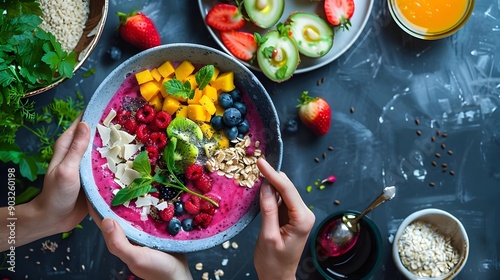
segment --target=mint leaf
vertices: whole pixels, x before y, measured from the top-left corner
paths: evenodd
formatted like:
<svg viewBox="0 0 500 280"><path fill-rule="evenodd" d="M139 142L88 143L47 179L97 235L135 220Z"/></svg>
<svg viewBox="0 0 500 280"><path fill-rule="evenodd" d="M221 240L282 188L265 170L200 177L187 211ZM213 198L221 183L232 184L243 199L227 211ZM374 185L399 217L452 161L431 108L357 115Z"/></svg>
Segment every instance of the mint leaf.
<svg viewBox="0 0 500 280"><path fill-rule="evenodd" d="M151 188L151 183L154 182L150 179L145 180L144 178L137 178L127 187L119 190L112 200L112 206L117 206L145 194L149 192Z"/></svg>
<svg viewBox="0 0 500 280"><path fill-rule="evenodd" d="M139 153L133 161L133 167L142 177L146 177L147 178L151 177L151 166L149 161L148 152L146 151L141 151L143 152Z"/></svg>
<svg viewBox="0 0 500 280"><path fill-rule="evenodd" d="M282 79L285 78L286 73L287 71L287 67L288 69L287 65L284 65L277 70L279 71L276 71L276 76L278 79Z"/></svg>
<svg viewBox="0 0 500 280"><path fill-rule="evenodd" d="M167 93L168 93L176 97L186 98L187 99L191 99L194 95L194 90L192 90L189 81L187 81L184 83L177 79L172 79L164 83L164 87Z"/></svg>
<svg viewBox="0 0 500 280"><path fill-rule="evenodd" d="M214 73L214 66L212 65L206 65L200 69L195 75L195 78L199 89L202 90L208 85L212 78Z"/></svg>

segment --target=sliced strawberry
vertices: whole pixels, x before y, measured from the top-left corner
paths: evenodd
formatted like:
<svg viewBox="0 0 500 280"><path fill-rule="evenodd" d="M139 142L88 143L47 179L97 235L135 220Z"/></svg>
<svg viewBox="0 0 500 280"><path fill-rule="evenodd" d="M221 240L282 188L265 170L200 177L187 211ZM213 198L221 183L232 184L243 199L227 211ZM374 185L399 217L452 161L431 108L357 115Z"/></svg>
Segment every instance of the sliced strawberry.
<svg viewBox="0 0 500 280"><path fill-rule="evenodd" d="M246 32L236 31L228 31L222 32L220 34L222 42L231 53L232 54L239 59L247 61L251 59L256 52L258 47L254 39L254 35L250 33Z"/></svg>
<svg viewBox="0 0 500 280"><path fill-rule="evenodd" d="M324 9L327 20L334 26L338 26L344 29L348 30L351 25L350 19L354 13L355 7L354 0L325 0L324 5Z"/></svg>
<svg viewBox="0 0 500 280"><path fill-rule="evenodd" d="M213 28L221 31L225 31L236 30L243 27L245 23L242 15L237 7L233 5L227 4L217 4L210 9L206 16L205 20L208 25Z"/></svg>

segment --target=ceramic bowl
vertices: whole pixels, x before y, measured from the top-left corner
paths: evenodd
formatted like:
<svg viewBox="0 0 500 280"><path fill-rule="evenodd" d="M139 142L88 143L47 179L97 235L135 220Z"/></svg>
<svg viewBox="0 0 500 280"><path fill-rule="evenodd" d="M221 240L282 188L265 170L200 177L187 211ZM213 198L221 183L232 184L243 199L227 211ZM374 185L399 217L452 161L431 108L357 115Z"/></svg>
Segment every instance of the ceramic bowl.
<svg viewBox="0 0 500 280"><path fill-rule="evenodd" d="M92 52L97 44L104 29L109 7L108 0L89 0L89 14L84 31L81 37L73 51L77 54L77 64L76 64L73 72L76 72L83 64ZM31 91L26 94L27 97L39 94L53 88L62 83L66 79L60 79L47 86Z"/></svg>
<svg viewBox="0 0 500 280"><path fill-rule="evenodd" d="M411 214L403 220L398 229L395 236L392 249L392 253L395 264L399 271L403 274L405 278L413 280L434 280L451 279L457 276L464 266L467 260L469 253L469 240L465 229L460 221L450 213L439 209L431 208L420 210ZM440 234L450 236L451 240L451 245L457 250L459 255L458 262L448 273L435 277L420 277L415 274L406 268L403 264L399 254L399 248L398 243L406 228L415 221L420 221L434 225Z"/></svg>
<svg viewBox="0 0 500 280"><path fill-rule="evenodd" d="M282 143L279 127L279 120L272 101L265 89L260 82L248 69L235 59L224 53L209 47L193 44L169 44L146 50L132 57L124 62L108 75L96 90L89 103L83 117L83 121L89 124L91 132L91 139L95 139L96 127L106 107L126 77L148 68L157 67L165 61L189 61L194 65L207 65L212 64L222 72L234 72L234 82L237 87L247 94L256 107L259 114L264 124L266 147L265 156L268 162L279 171L283 152ZM128 238L135 243L169 252L191 252L203 250L221 244L241 232L256 216L260 211L258 191L254 192L254 198L246 213L237 222L226 229L212 236L193 240L176 240L169 238L161 238L144 232L116 214L102 197L97 187L93 173L91 153L97 148L92 143L87 149L83 158L80 169L82 184L89 201L101 216L114 218L123 228ZM259 190L258 185L251 189Z"/></svg>

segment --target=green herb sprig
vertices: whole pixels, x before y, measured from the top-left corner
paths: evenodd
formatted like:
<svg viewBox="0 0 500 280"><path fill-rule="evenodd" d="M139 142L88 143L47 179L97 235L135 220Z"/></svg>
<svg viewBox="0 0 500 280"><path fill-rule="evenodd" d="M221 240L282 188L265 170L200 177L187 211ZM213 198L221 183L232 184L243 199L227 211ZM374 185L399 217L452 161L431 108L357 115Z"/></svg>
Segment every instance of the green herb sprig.
<svg viewBox="0 0 500 280"><path fill-rule="evenodd" d="M190 82L188 81L183 82L177 79L178 78L174 78L164 83L164 87L166 92L176 97L179 97L187 99L191 99L194 97L195 91L192 87ZM202 90L208 85L212 78L214 73L214 65L205 65L196 72L195 77L196 82L198 85L198 89Z"/></svg>
<svg viewBox="0 0 500 280"><path fill-rule="evenodd" d="M174 158L174 152L177 144L177 138L172 137L164 150L163 157L167 166L167 170L162 170L151 176L151 171L152 171L148 156L147 151L143 151L137 155L133 162L133 169L137 171L142 177L137 178L127 187L119 190L112 200L111 205L116 206L120 205L132 199L137 198L148 193L153 190L152 185L155 182L159 183L168 187L172 187L199 197L206 200L218 208L218 203L211 199L203 195L189 189L178 179L173 171L175 159ZM165 180L165 177L169 177L173 180Z"/></svg>

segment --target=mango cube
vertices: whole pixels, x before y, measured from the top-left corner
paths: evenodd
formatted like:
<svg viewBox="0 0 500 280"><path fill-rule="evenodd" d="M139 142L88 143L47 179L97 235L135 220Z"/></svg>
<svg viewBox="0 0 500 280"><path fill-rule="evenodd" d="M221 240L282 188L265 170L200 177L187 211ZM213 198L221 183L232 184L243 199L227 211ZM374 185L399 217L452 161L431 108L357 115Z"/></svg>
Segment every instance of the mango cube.
<svg viewBox="0 0 500 280"><path fill-rule="evenodd" d="M161 94L156 94L149 102L150 105L155 108L156 111L160 111L162 109L163 101L163 96L162 98Z"/></svg>
<svg viewBox="0 0 500 280"><path fill-rule="evenodd" d="M176 113L176 117L182 117L187 118L188 116L188 106L184 105L180 105L180 106L177 111Z"/></svg>
<svg viewBox="0 0 500 280"><path fill-rule="evenodd" d="M177 111L181 105L180 101L170 96L168 96L163 100L162 109L162 110L166 112L171 115L174 115Z"/></svg>
<svg viewBox="0 0 500 280"><path fill-rule="evenodd" d="M161 74L159 72L157 68L153 68L150 72L152 76L155 81L160 82L163 78Z"/></svg>
<svg viewBox="0 0 500 280"><path fill-rule="evenodd" d="M157 68L158 71L164 78L171 77L175 71L175 69L170 61L165 61L161 66Z"/></svg>
<svg viewBox="0 0 500 280"><path fill-rule="evenodd" d="M185 81L188 76L193 73L193 72L195 68L189 61L183 61L175 70L175 75L177 79L181 81Z"/></svg>
<svg viewBox="0 0 500 280"><path fill-rule="evenodd" d="M185 80L185 81L189 81L190 85L191 85L191 89L195 89L199 86L198 85L196 81L195 75L191 74L193 75L189 75Z"/></svg>
<svg viewBox="0 0 500 280"><path fill-rule="evenodd" d="M210 99L210 98L205 95L204 95L199 99L199 103L204 107L207 112L211 115L215 114L216 110L216 108L214 104Z"/></svg>
<svg viewBox="0 0 500 280"><path fill-rule="evenodd" d="M218 102L218 97L217 90L213 87L209 85L207 85L203 90L203 95L207 96L212 102L212 103L217 104Z"/></svg>
<svg viewBox="0 0 500 280"><path fill-rule="evenodd" d="M195 93L193 97L193 98L187 100L188 104L200 104L199 101L202 96L203 96L203 92L201 90L197 89L195 89Z"/></svg>
<svg viewBox="0 0 500 280"><path fill-rule="evenodd" d="M156 94L160 92L160 90L157 84L153 81L149 81L149 82L144 83L139 86L140 88L140 92L143 97L146 101L150 101Z"/></svg>
<svg viewBox="0 0 500 280"><path fill-rule="evenodd" d="M187 117L193 121L198 122L204 122L206 118L206 111L202 105L196 104L191 104L187 106L188 108Z"/></svg>
<svg viewBox="0 0 500 280"><path fill-rule="evenodd" d="M147 70L144 70L135 74L136 79L139 85L141 85L147 82L153 81L154 79L150 71L151 70L145 69Z"/></svg>
<svg viewBox="0 0 500 280"><path fill-rule="evenodd" d="M230 72L226 72L219 75L215 80L210 82L210 85L217 89L218 90L220 90L224 92L228 92L234 89L235 88L234 81L234 74L231 70Z"/></svg>
<svg viewBox="0 0 500 280"><path fill-rule="evenodd" d="M210 124L203 122L202 123L198 123L199 126L202 131L205 138L210 139L212 138L215 132L215 130Z"/></svg>
<svg viewBox="0 0 500 280"><path fill-rule="evenodd" d="M222 149L225 148L229 148L229 144L230 144L229 140L226 135L222 132L218 132L214 133L213 137L216 141L218 145L218 147Z"/></svg>
<svg viewBox="0 0 500 280"><path fill-rule="evenodd" d="M214 67L214 73L212 77L211 81L214 81L218 76L220 72L220 70L218 68Z"/></svg>
<svg viewBox="0 0 500 280"><path fill-rule="evenodd" d="M220 116L222 116L224 113L225 109L219 105L217 104L215 105L216 109L215 115Z"/></svg>

